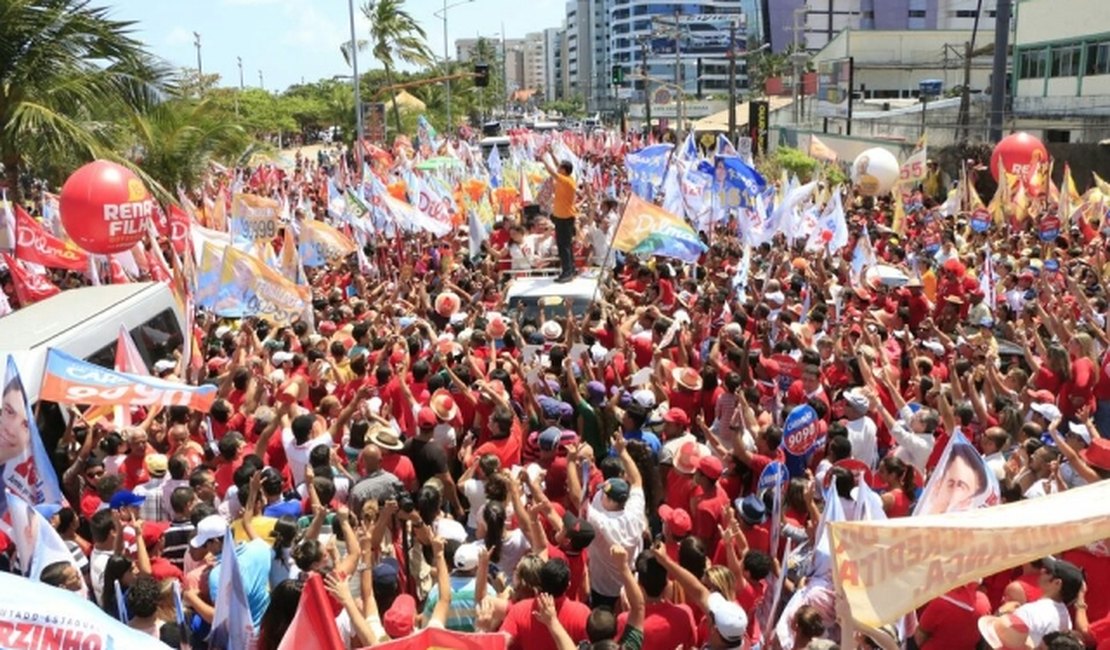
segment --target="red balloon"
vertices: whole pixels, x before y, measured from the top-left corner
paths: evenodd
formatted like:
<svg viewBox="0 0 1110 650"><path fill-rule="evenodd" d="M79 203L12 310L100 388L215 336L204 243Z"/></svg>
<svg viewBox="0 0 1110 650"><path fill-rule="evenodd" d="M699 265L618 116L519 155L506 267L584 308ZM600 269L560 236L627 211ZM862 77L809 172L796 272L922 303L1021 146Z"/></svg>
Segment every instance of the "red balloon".
<svg viewBox="0 0 1110 650"><path fill-rule="evenodd" d="M1033 166L1048 160L1048 154L1047 150L1041 141L1028 133L1020 132L1005 137L997 144L991 156L990 167L992 175L997 182L1000 177L999 169L1004 165L1007 172L1025 177Z"/></svg>
<svg viewBox="0 0 1110 650"><path fill-rule="evenodd" d="M156 202L142 182L127 168L109 161L97 160L81 167L70 176L62 187L59 202L61 221L70 238L83 249L93 254L111 254L126 251L142 239L146 231L146 221L154 215Z"/></svg>
<svg viewBox="0 0 1110 650"><path fill-rule="evenodd" d="M833 236L833 232L829 230L823 230L820 235L822 242L827 244L832 241Z"/></svg>

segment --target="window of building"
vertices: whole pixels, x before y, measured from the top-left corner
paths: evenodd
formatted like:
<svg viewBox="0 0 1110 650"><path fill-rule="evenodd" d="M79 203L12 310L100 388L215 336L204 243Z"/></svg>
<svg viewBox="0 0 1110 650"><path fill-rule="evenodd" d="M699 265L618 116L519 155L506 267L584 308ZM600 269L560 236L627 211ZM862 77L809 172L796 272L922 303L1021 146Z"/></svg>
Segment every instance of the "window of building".
<svg viewBox="0 0 1110 650"><path fill-rule="evenodd" d="M956 18L968 18L972 19L976 17L977 12L974 10L955 10L954 14Z"/></svg>
<svg viewBox="0 0 1110 650"><path fill-rule="evenodd" d="M1022 51L1019 60L1019 79L1032 79L1043 78L1046 73L1046 54L1043 49Z"/></svg>
<svg viewBox="0 0 1110 650"><path fill-rule="evenodd" d="M1077 76L1079 72L1079 66L1080 50L1078 45L1054 46L1051 52L1051 77L1068 77Z"/></svg>
<svg viewBox="0 0 1110 650"><path fill-rule="evenodd" d="M1045 142L1052 143L1070 143L1070 130L1050 129L1046 129L1044 133L1045 137Z"/></svg>
<svg viewBox="0 0 1110 650"><path fill-rule="evenodd" d="M1087 61L1085 75L1101 75L1110 74L1110 41L1098 43L1092 43L1087 45Z"/></svg>
<svg viewBox="0 0 1110 650"><path fill-rule="evenodd" d="M909 10L908 14L910 18L926 18L926 10Z"/></svg>

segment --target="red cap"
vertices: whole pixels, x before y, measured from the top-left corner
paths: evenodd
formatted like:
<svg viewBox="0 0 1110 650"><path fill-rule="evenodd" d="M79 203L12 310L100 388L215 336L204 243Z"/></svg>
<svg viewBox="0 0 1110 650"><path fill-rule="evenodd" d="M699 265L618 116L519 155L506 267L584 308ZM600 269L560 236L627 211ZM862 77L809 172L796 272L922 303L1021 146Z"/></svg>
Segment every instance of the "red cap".
<svg viewBox="0 0 1110 650"><path fill-rule="evenodd" d="M1026 392L1032 402L1039 403L1056 403L1056 396L1051 392L1047 390L1032 390Z"/></svg>
<svg viewBox="0 0 1110 650"><path fill-rule="evenodd" d="M218 371L224 367L228 363L228 359L220 357L216 357L209 360L207 364L208 369L213 372Z"/></svg>
<svg viewBox="0 0 1110 650"><path fill-rule="evenodd" d="M395 598L391 606L382 618L382 626L392 639L402 638L411 634L414 628L414 621L416 613L415 601L411 595L401 594Z"/></svg>
<svg viewBox="0 0 1110 650"><path fill-rule="evenodd" d="M692 521L690 516L683 508L673 508L666 504L662 504L658 509L658 513L662 521L668 525L669 529L674 537L684 537L690 533L692 529Z"/></svg>
<svg viewBox="0 0 1110 650"><path fill-rule="evenodd" d="M328 337L334 334L338 330L337 326L334 322L329 320L325 320L320 323L318 328L321 335Z"/></svg>
<svg viewBox="0 0 1110 650"><path fill-rule="evenodd" d="M434 411L429 407L424 406L420 409L417 416L417 425L422 428L427 427L433 427L438 425L438 419Z"/></svg>
<svg viewBox="0 0 1110 650"><path fill-rule="evenodd" d="M806 393L801 381L802 380L794 380L788 389L786 397L786 402L789 404L803 404L808 401Z"/></svg>
<svg viewBox="0 0 1110 650"><path fill-rule="evenodd" d="M723 472L723 465L720 459L715 456L703 456L699 461L698 466L698 471L712 480L718 480Z"/></svg>
<svg viewBox="0 0 1110 650"><path fill-rule="evenodd" d="M689 417L685 411L679 408L670 408L663 416L663 421L672 424L676 424L684 428L690 426L690 421Z"/></svg>
<svg viewBox="0 0 1110 650"><path fill-rule="evenodd" d="M169 522L156 521L144 522L142 528L142 537L145 544L148 549L154 546L164 535L166 531L170 526Z"/></svg>

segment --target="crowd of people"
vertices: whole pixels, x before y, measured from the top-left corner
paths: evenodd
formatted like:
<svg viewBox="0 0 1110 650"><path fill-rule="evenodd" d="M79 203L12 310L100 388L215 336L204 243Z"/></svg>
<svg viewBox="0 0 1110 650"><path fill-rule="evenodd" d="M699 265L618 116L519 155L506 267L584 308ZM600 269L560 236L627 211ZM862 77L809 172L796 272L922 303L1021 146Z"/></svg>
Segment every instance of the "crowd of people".
<svg viewBox="0 0 1110 650"><path fill-rule="evenodd" d="M550 207L522 206L501 217L477 256L469 256L467 239L410 233L368 242L360 255L308 270L313 316L287 324L197 313L204 365L198 374L183 366L180 347L153 366L157 377L217 385L218 397L207 415L181 407L132 409L130 427L88 421L73 407L65 432L41 431L56 447L66 504L37 507L71 548L75 562L45 566L41 581L92 598L108 614L175 647L206 648L220 593L224 540L232 538L259 650L277 649L296 612L306 575L324 575L336 625L347 648L369 647L431 626L462 633L499 632L516 649L833 648L1110 648L1110 549L1083 546L967 584L928 602L902 624L842 639L828 552L820 537L829 499L837 499L848 518L862 518L865 491L879 499L877 517L898 518L1036 499L1110 477L1110 360L1107 321L1110 244L1102 209L1085 212L1052 242L1040 241L1033 220L975 232L967 212L944 213L929 195L894 229L895 208L887 199L842 195L852 239L840 251L812 250L779 236L755 249L743 243L736 212L703 237L707 250L693 265L609 250L628 188L617 165L584 155L593 183L568 161L553 161ZM596 297L581 313L542 308L527 318L510 313L505 284L546 258L565 282L590 265L605 268ZM267 191L275 198L301 194L293 219L329 219L327 200L314 189L339 165L299 158ZM785 449L790 413L807 407L816 412L815 448L789 459ZM853 268L853 250L866 227L876 263L901 271L904 283ZM175 614L174 591L183 597L185 624ZM343 173L362 172L348 152Z"/></svg>

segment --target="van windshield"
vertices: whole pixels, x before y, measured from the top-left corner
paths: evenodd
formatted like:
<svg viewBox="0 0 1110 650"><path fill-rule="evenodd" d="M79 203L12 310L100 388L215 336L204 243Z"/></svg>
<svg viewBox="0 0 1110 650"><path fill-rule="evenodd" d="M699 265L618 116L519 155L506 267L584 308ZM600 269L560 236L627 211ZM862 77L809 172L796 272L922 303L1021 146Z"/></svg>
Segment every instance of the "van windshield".
<svg viewBox="0 0 1110 650"><path fill-rule="evenodd" d="M173 351L181 345L184 336L171 309L166 309L137 327L132 329L130 333L140 355L149 369L156 361L170 357ZM85 359L90 362L105 368L114 368L117 344L113 341Z"/></svg>

